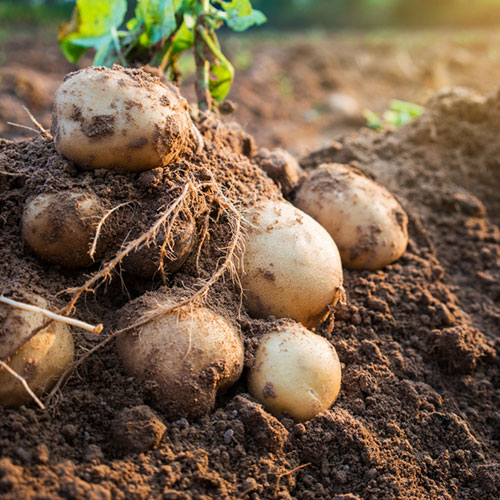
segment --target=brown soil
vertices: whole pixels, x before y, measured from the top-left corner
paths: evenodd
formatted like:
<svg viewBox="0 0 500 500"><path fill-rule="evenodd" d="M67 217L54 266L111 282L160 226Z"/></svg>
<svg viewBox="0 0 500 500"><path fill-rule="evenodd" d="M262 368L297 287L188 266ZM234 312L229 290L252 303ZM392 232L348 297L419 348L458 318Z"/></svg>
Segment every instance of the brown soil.
<svg viewBox="0 0 500 500"><path fill-rule="evenodd" d="M337 310L333 332L326 324L317 331L333 343L343 364L342 393L332 409L303 424L271 416L247 392L245 376L218 402L213 412L197 421L171 420L152 408L146 389L122 370L113 344L108 346L85 362L46 412L29 405L16 410L0 408L0 494L2 498L137 499L279 498L356 500L363 499L496 499L500 493L500 345L498 331L500 320L500 177L498 129L500 122L500 97L484 98L458 89L435 96L423 117L397 132L350 134L303 158L300 165L307 170L326 162L350 163L388 188L408 212L410 242L404 257L381 271L344 271L348 303ZM129 175L103 171L81 172L57 155L50 140L40 137L19 143L0 141L0 184L3 248L0 260L0 292L22 298L21 290L28 288L52 299L55 292L80 283L94 267L76 273L40 264L23 249L19 233L21 212L27 199L41 192L53 192L71 187L91 189L113 206L128 198L146 209L145 216L129 211L143 230L167 200L172 177L163 170ZM247 158L253 155L252 140L240 132L207 120L199 125L208 145L202 157L187 155L172 168L181 179L189 170L202 180L205 167L239 199L251 203L259 196L277 195L268 178ZM103 321L108 329L116 325L115 311L130 299L117 279L105 290L81 303L77 315L91 321ZM194 284L213 270L213 253L228 236L224 225L213 225L200 276L190 260L167 284L178 287ZM250 319L243 308L237 320L246 339L247 367L259 336L275 323ZM213 289L206 303L237 310L236 291L228 282ZM151 283L127 283L131 297L140 295ZM78 340L82 350L96 343L88 334ZM53 306L61 305L66 296L60 296ZM130 225L126 218L116 225Z"/></svg>

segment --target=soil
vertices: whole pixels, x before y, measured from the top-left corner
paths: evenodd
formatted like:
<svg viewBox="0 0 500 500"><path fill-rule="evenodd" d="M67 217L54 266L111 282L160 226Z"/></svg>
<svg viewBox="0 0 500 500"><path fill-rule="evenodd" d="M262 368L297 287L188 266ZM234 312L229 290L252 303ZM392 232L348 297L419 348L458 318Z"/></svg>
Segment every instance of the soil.
<svg viewBox="0 0 500 500"><path fill-rule="evenodd" d="M396 196L409 216L409 245L401 260L379 271L343 271L348 304L337 307L333 331L329 322L316 330L334 344L343 366L342 391L333 407L304 424L273 416L248 394L245 376L217 401L214 411L198 420L170 419L155 408L143 384L124 373L112 343L86 361L44 412L33 405L14 409L0 408L0 494L1 498L132 499L284 498L353 500L368 499L494 499L500 497L500 229L500 175L498 129L500 122L500 96L494 93L488 97L458 88L435 94L422 117L396 132L355 132L332 139L330 128L312 124L313 134L331 137L327 145L302 157L299 163L306 172L324 163L348 163L384 185ZM48 297L57 308L68 296L54 296L57 292L79 284L98 266L75 272L41 264L23 248L19 232L23 204L38 193L89 187L111 207L127 198L145 208L144 216L132 210L116 222L117 227L130 227L130 216L144 230L158 215L157 209L174 195L168 190L191 171L197 180L207 179L207 168L237 201L253 204L262 196L278 196L275 186L252 159L256 151L253 140L237 128L207 118L198 125L207 145L201 157L193 152L175 163L172 176L162 169L135 175L97 170L82 173L56 153L50 139L42 136L20 142L0 141L0 185L3 243L0 270L0 292L23 299L21 291L28 289ZM117 322L116 311L150 286L166 286L162 283L127 282L128 296L118 278L79 305L78 316L93 322L102 321L110 331ZM284 320L254 320L239 306L237 289L228 281L215 285L206 302L219 310L232 310L245 338L247 368L260 335ZM192 260L165 283L178 288L195 285L212 271L228 235L227 224L211 224L211 241L205 246L200 273ZM258 145L287 146L306 137L287 133L283 138L269 136ZM78 339L81 354L98 341L83 333ZM265 137L268 120L260 123L259 137ZM305 132L307 123L293 128Z"/></svg>

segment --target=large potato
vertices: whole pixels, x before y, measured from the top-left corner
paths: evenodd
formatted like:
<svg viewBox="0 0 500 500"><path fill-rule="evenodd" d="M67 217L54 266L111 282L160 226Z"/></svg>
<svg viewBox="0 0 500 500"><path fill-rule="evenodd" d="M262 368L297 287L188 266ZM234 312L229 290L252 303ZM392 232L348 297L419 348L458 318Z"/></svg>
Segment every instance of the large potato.
<svg viewBox="0 0 500 500"><path fill-rule="evenodd" d="M340 256L335 243L323 227L306 214L284 201L266 201L252 209L246 216L248 227L240 275L245 297L246 305L252 315L263 318L270 316L292 318L309 327L313 327L320 323L327 315L331 304L337 299L343 279Z"/></svg>
<svg viewBox="0 0 500 500"><path fill-rule="evenodd" d="M38 333L11 356L7 363L15 372L24 377L32 390L38 395L50 389L74 358L74 346L70 328L65 324L53 321L49 326ZM42 314L13 308L0 303L0 357L6 356L26 339L30 332L44 323L47 319ZM15 407L30 402L31 398L20 382L0 366L0 405ZM46 308L46 301L40 297L33 297L32 304Z"/></svg>
<svg viewBox="0 0 500 500"><path fill-rule="evenodd" d="M89 253L92 242L99 222L104 213L102 205L94 195L86 193L61 192L56 194L41 194L28 203L23 213L22 226L23 240L39 259L47 263L60 265L66 267L84 267L94 263ZM98 248L98 255L103 249L104 235L101 235L101 243Z"/></svg>
<svg viewBox="0 0 500 500"><path fill-rule="evenodd" d="M330 234L335 241L341 254L343 264L348 268L373 270L381 268L397 260L404 252L408 243L407 222L407 215L397 201L387 189L366 177L357 170L346 165L336 164L324 164L309 174L296 193L295 205L318 221Z"/></svg>
<svg viewBox="0 0 500 500"><path fill-rule="evenodd" d="M56 94L52 114L52 132L57 151L77 164L88 168L115 168L133 171L145 170L168 164L184 152L192 127L187 104L174 87L162 83L160 79L139 69L125 69L114 65L112 69L101 67L90 67L68 75Z"/></svg>
<svg viewBox="0 0 500 500"><path fill-rule="evenodd" d="M268 410L278 415L287 414L299 421L309 420L322 411L328 409L335 400L340 390L341 374L341 366L335 349L326 339L315 334L300 325L285 325L274 331L263 336L256 353L254 365L249 373L249 390Z"/></svg>
<svg viewBox="0 0 500 500"><path fill-rule="evenodd" d="M214 406L217 393L229 387L237 381L243 369L243 344L238 331L233 325L221 316L205 308L186 308L172 312L150 322L137 331L124 334L118 339L118 350L126 371L143 380L151 390L156 405L169 416L173 418L181 417L196 418L208 413ZM162 305L171 304L170 300L158 295L157 299ZM156 305L154 295L148 300L151 307Z"/></svg>

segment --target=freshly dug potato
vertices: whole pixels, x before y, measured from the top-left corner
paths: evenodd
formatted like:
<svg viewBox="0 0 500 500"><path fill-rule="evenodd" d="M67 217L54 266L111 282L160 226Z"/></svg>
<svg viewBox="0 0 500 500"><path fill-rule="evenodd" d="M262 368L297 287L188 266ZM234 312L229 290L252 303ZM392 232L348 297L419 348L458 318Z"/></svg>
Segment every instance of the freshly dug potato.
<svg viewBox="0 0 500 500"><path fill-rule="evenodd" d="M297 161L288 151L278 148L271 151L265 148L262 148L254 155L253 159L280 188L282 192L285 196L289 195L298 183L300 178L304 173Z"/></svg>
<svg viewBox="0 0 500 500"><path fill-rule="evenodd" d="M55 95L52 116L52 133L57 152L81 166L91 168L114 168L132 171L146 170L169 164L184 152L192 129L187 103L173 86L163 84L159 78L139 69L124 69L117 65L112 68L91 67L69 74Z"/></svg>
<svg viewBox="0 0 500 500"><path fill-rule="evenodd" d="M145 325L138 331L123 334L118 340L118 350L127 372L143 380L151 391L156 405L170 417L197 418L209 412L214 406L217 393L229 387L237 381L243 369L243 344L239 333L235 327L220 315L205 308L186 308L169 313ZM156 297L162 306L173 302L163 297ZM153 294L149 300L151 308L156 304Z"/></svg>
<svg viewBox="0 0 500 500"><path fill-rule="evenodd" d="M404 252L408 243L407 222L407 215L397 201L387 189L366 177L357 170L346 165L336 164L325 164L310 173L298 190L295 199L295 205L318 221L330 234L335 241L341 254L343 264L348 268L373 270L381 268L397 260Z"/></svg>
<svg viewBox="0 0 500 500"><path fill-rule="evenodd" d="M74 358L74 346L70 328L65 324L54 322L38 333L12 355L8 361L8 365L16 372L25 378L31 389L38 395L50 389ZM14 349L36 328L46 321L45 317L39 313L24 311L0 303L0 357L5 356ZM15 407L30 402L31 398L20 382L7 372L4 368L0 367L0 404L11 407ZM30 303L46 309L47 303L42 297L33 297Z"/></svg>
<svg viewBox="0 0 500 500"><path fill-rule="evenodd" d="M308 327L313 327L321 323L328 314L330 305L338 298L343 279L340 256L335 243L323 227L306 214L284 201L266 201L255 207L245 216L248 226L243 259L240 274L246 305L250 313L257 317L266 318L271 315L279 318L286 317L293 318Z"/></svg>
<svg viewBox="0 0 500 500"><path fill-rule="evenodd" d="M341 377L341 367L335 348L324 338L311 332L302 326L297 324L284 326L263 336L256 353L254 365L249 373L249 390L268 410L277 415L287 414L299 421L309 420L320 412L329 408L336 399L340 389Z"/></svg>
<svg viewBox="0 0 500 500"><path fill-rule="evenodd" d="M97 226L104 213L101 203L94 195L86 193L61 192L56 194L41 194L28 203L23 212L22 225L22 233L24 242L35 254L42 261L67 267L84 267L90 265L93 261L89 254L91 244L95 235ZM96 255L103 250L104 235Z"/></svg>
<svg viewBox="0 0 500 500"><path fill-rule="evenodd" d="M124 259L122 265L123 269L135 276L146 278L151 278L159 272L162 252L161 247L164 241L165 235L160 232L156 239L148 245L146 245L131 253ZM193 220L181 222L180 227L175 229L174 244L170 250L167 246L163 259L163 270L167 273L174 273L180 269L192 251L195 243L195 222Z"/></svg>

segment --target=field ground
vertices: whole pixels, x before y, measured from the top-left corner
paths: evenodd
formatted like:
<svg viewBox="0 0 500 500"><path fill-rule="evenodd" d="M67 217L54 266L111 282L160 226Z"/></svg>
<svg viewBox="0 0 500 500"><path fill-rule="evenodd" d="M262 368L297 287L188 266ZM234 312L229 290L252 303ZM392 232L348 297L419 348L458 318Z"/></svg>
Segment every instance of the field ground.
<svg viewBox="0 0 500 500"><path fill-rule="evenodd" d="M239 108L232 117L254 136L258 146L286 148L298 157L306 171L324 162L349 163L385 185L399 200L409 215L409 246L402 259L378 272L344 270L348 303L337 311L333 333L324 325L316 331L333 343L343 364L341 396L332 408L305 424L274 418L252 399L243 380L218 402L215 412L196 422L151 416L144 388L124 374L111 345L86 362L47 413L31 407L0 410L0 495L5 498L138 499L280 498L353 500L468 499L495 499L500 497L500 94L500 35L493 31L451 32L343 34L333 36L281 34L225 40L238 70L230 98ZM0 84L0 136L9 139L33 136L33 132L8 125L7 120L32 127L23 104L48 128L52 96L64 74L72 69L47 33L30 32L5 38L1 49ZM0 291L25 273L35 287L40 276L72 283L72 273L49 270L24 254L19 236L20 212L27 198L46 188L52 165L62 172L74 172L55 153L49 141L37 140L16 145L0 140L0 166L33 172L32 178L0 177L0 195L7 215L0 220L7 244L0 252ZM425 114L409 125L392 133L363 130L363 109L382 112L394 97L428 106ZM242 314L239 325L251 346L261 323ZM98 190L108 188L103 177L88 175ZM139 452L145 441L153 442L163 434L159 447ZM80 314L94 314L100 308L90 300ZM110 289L118 302L127 300L119 286ZM219 150L222 159L235 158L236 151ZM186 270L174 282L189 281ZM129 426L139 431L125 439ZM67 182L79 182L75 173ZM241 169L249 161L241 156Z"/></svg>

